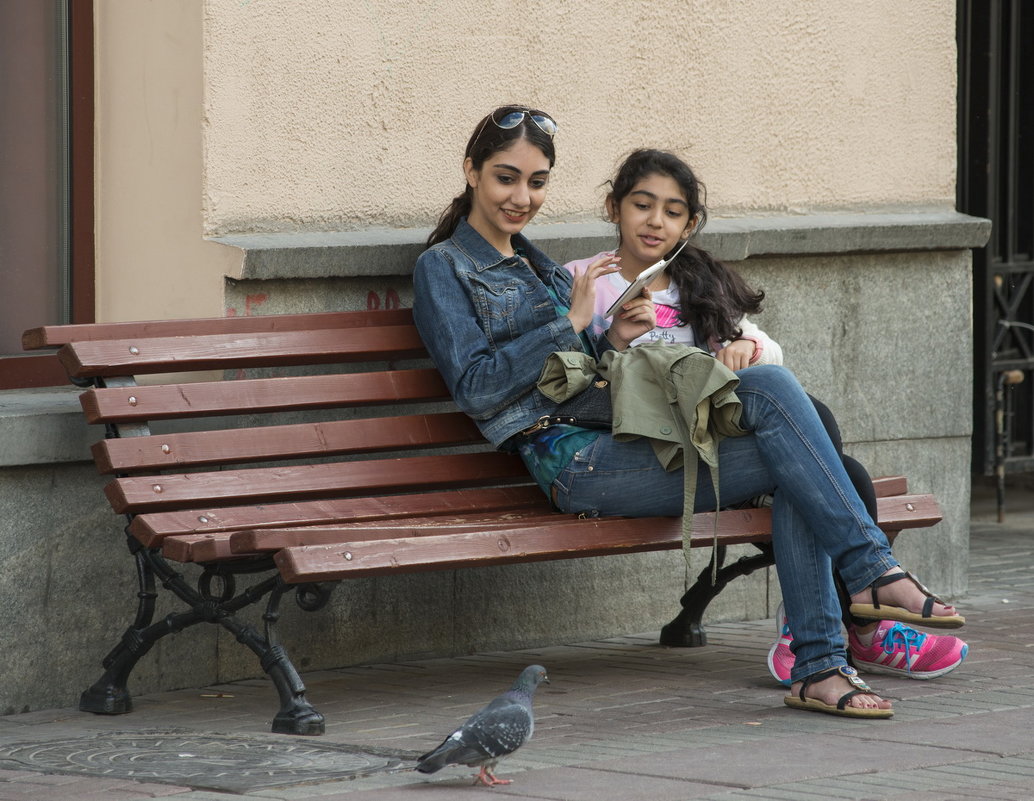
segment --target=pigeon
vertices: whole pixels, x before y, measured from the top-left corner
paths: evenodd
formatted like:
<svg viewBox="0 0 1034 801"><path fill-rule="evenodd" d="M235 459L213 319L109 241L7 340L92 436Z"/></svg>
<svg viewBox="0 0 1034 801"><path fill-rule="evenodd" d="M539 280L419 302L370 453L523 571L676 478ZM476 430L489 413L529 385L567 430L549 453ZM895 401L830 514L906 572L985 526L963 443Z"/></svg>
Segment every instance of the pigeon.
<svg viewBox="0 0 1034 801"><path fill-rule="evenodd" d="M481 768L473 783L490 787L499 784L510 784L512 780L499 779L492 772L500 759L516 750L532 737L534 726L532 699L539 683L550 683L545 668L538 665L531 665L523 670L510 689L487 704L447 737L437 748L419 757L415 770L429 775L452 763Z"/></svg>

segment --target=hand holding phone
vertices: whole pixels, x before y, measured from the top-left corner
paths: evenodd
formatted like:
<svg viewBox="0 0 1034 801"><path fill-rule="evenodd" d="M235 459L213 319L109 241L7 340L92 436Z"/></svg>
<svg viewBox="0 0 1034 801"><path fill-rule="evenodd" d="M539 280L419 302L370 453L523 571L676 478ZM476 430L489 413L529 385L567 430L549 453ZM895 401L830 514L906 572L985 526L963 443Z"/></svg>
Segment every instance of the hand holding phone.
<svg viewBox="0 0 1034 801"><path fill-rule="evenodd" d="M687 238L670 257L659 261L644 269L614 303L608 309L604 316L609 318L620 311L622 305L639 296L644 288L664 269L668 266L688 243Z"/></svg>

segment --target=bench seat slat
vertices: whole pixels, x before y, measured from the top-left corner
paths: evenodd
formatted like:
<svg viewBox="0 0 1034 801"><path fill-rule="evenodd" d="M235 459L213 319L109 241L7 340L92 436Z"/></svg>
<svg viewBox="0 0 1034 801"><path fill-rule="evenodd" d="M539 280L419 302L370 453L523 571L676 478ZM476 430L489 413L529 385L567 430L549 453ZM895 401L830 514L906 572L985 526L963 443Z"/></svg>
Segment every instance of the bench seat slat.
<svg viewBox="0 0 1034 801"><path fill-rule="evenodd" d="M418 532L413 536L345 541L334 544L293 546L279 551L274 558L285 580L290 583L337 580L357 575L376 575L405 571L418 571L671 549L682 547L681 518L609 518L581 519L558 515L557 523L478 532L463 530L446 534ZM930 526L942 520L937 500L927 494L880 499L880 525L891 531ZM770 509L726 510L718 516L718 542L727 545L769 540L771 527ZM691 543L694 548L711 544L714 533L714 514L694 514Z"/></svg>
<svg viewBox="0 0 1034 801"><path fill-rule="evenodd" d="M185 535L165 538L161 545L163 557L183 563L221 561L232 558L238 558L230 550L229 534L219 534Z"/></svg>
<svg viewBox="0 0 1034 801"><path fill-rule="evenodd" d="M410 309L374 311L334 312L236 317L180 319L138 322L123 322L42 326L25 331L22 338L23 349L56 348L73 341L207 335L211 334L244 333L412 324L412 314Z"/></svg>
<svg viewBox="0 0 1034 801"><path fill-rule="evenodd" d="M377 405L406 401L428 401L449 399L448 391L438 372L429 368L420 369L327 375L287 377L165 385L118 387L88 390L80 395L80 402L87 420L90 424L133 422L226 415Z"/></svg>
<svg viewBox="0 0 1034 801"><path fill-rule="evenodd" d="M326 525L215 532L210 534L168 537L162 540L163 553L179 561L213 561L298 547L462 533L506 532L534 527L553 528L563 522L575 522L577 518L541 509L504 510L491 514L441 515L433 517L415 516L396 520L360 522L342 525ZM907 495L879 498L878 503L878 525L889 533L934 525L941 520L941 510L931 495ZM760 510L726 510L720 518L719 539L725 544L755 541L757 531L769 531L770 519L768 510L759 518L749 513L745 518L740 512L752 513ZM680 547L680 535L673 535L666 524L659 529L657 548ZM713 517L709 512L694 515L694 531L711 536ZM655 519L651 518L639 525L650 526ZM676 518L658 518L667 521L680 520ZM694 546L708 543L693 541Z"/></svg>
<svg viewBox="0 0 1034 801"><path fill-rule="evenodd" d="M475 424L466 414L457 412L437 415L417 415L201 432L103 440L96 443L91 450L100 473L128 473L158 469L180 469L200 466L377 452L404 448L413 449L485 442Z"/></svg>
<svg viewBox="0 0 1034 801"><path fill-rule="evenodd" d="M230 538L232 554L241 555L269 550L279 541L283 548L348 542L356 538L365 538L364 532L376 533L379 540L388 537L421 537L437 533L459 533L483 530L500 531L529 529L535 526L552 527L560 521L575 522L580 518L554 513L538 514L533 521L518 515L474 516L430 520L408 519L391 524L368 523L334 527L330 525L313 528L304 527L235 532ZM895 532L908 528L930 527L943 519L940 508L932 495L905 495L878 499L878 525L885 530ZM770 517L757 517L752 514L756 509L736 510L723 510L719 518L718 535L729 543L752 542L759 531L770 532ZM693 524L694 537L698 534L714 535L713 513L695 513ZM673 542L669 526L661 526L660 542L681 546L681 534ZM647 526L659 519L678 521L681 532L681 518L645 518ZM708 544L694 540L692 545ZM747 535L745 540L733 539ZM771 511L764 509L765 516Z"/></svg>
<svg viewBox="0 0 1034 801"><path fill-rule="evenodd" d="M531 480L523 463L516 455L491 452L408 457L339 463L306 465L120 478L111 482L103 488L112 508L119 513L134 513L224 503L235 504L393 493L415 490L487 485Z"/></svg>
<svg viewBox="0 0 1034 801"><path fill-rule="evenodd" d="M681 546L681 520L677 518L617 518L573 519L566 516L554 524L485 532L465 532L285 548L273 558L288 583L334 580L354 576L433 570L669 549ZM719 537L728 545L769 538L770 509L754 509L723 513L719 518ZM694 520L694 545L712 542L713 515L697 515Z"/></svg>
<svg viewBox="0 0 1034 801"><path fill-rule="evenodd" d="M231 369L386 360L426 356L422 342L413 325L241 334L222 334L97 341L76 341L62 346L57 354L70 376L78 378Z"/></svg>
<svg viewBox="0 0 1034 801"><path fill-rule="evenodd" d="M366 522L431 515L452 515L480 511L523 509L549 511L549 505L541 491L535 486L501 487L417 493L410 495L318 500L284 503L271 503L257 506L209 507L144 514L135 517L129 527L131 533L146 547L156 547L165 537L250 529L353 522Z"/></svg>
<svg viewBox="0 0 1034 801"><path fill-rule="evenodd" d="M363 522L287 528L257 529L226 533L232 554L250 554L276 551L287 547L335 543L349 537L365 536L366 532L382 532L387 537L392 531L397 536L415 536L436 532L499 530L534 524L554 524L560 517L558 512L517 509L493 514L449 515L413 517L395 521Z"/></svg>
<svg viewBox="0 0 1034 801"><path fill-rule="evenodd" d="M503 518L489 519L482 515L480 522L461 522L454 516L435 518L409 518L394 525L388 520L376 524L364 523L340 524L325 529L319 526L237 532L219 532L211 534L166 537L160 542L164 556L183 562L204 562L274 553L286 547L305 545L337 543L344 539L385 539L400 536L423 536L442 532L504 530L532 524L554 524L560 517L556 512L548 511L535 514L508 511Z"/></svg>
<svg viewBox="0 0 1034 801"><path fill-rule="evenodd" d="M401 520L426 516L460 515L478 513L511 513L554 514L541 491L536 486L521 486L454 490L374 497L320 500L267 504L256 506L208 507L142 514L135 517L130 525L130 532L145 546L154 547L170 536L278 528ZM898 477L874 478L878 494L903 489L906 482ZM884 517L886 505L881 505L880 517Z"/></svg>
<svg viewBox="0 0 1034 801"><path fill-rule="evenodd" d="M903 476L886 476L873 478L872 481L877 498L887 497L895 495L905 495L908 491L907 477Z"/></svg>

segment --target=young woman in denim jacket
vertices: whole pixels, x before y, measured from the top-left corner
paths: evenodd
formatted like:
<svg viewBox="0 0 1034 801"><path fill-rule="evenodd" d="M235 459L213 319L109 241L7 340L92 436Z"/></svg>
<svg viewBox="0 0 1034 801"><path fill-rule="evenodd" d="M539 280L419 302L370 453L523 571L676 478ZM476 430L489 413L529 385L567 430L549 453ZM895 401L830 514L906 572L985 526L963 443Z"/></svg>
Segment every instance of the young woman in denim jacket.
<svg viewBox="0 0 1034 801"><path fill-rule="evenodd" d="M688 232L697 233L707 221L705 191L691 167L672 152L642 148L629 154L618 168L605 201L605 216L617 226L618 248L563 265L573 276L600 259L619 266L619 272L602 276L597 283L593 318L589 328L596 335L604 333L610 324L609 309L641 271L657 261L657 252L674 250ZM746 317L759 312L764 293L753 289L734 270L690 242L649 287L656 310L657 327L632 342L632 346L652 342L693 345L707 349L731 369L738 370L756 364L782 364L782 347ZM938 678L956 668L966 656L969 647L956 636L927 634L895 621L854 618L846 612L851 602L842 594L842 614L848 633L848 648L856 668L920 679ZM870 475L861 463L844 453L839 428L830 409L815 398L811 399L854 487L871 518L877 515L877 499ZM769 670L782 683L789 687L793 663L792 633L782 614L776 614L780 632L768 655ZM691 227L684 227L682 211L687 209Z"/></svg>
<svg viewBox="0 0 1034 801"><path fill-rule="evenodd" d="M443 214L414 270L414 320L457 405L474 419L488 440L500 448L519 451L560 511L604 515L682 515L682 471L665 472L647 440L617 441L607 433L562 426L537 429L536 422L556 407L535 388L543 362L555 350L582 350L599 355L608 348L622 350L656 324L653 304L646 296L630 302L603 335L589 336L597 278L616 269L601 259L573 277L531 244L520 232L543 204L554 158L555 121L542 111L505 105L480 120L467 144L463 166L467 186ZM856 717L890 717L891 704L871 691L847 664L831 567L837 566L856 604L879 602L882 617L912 620L922 612L927 625L959 626L964 622L954 609L934 600L899 568L884 534L866 513L807 395L790 372L773 364L740 371L738 391L746 435L721 441L721 500L731 503L774 492L773 543L786 609L797 643L792 692L783 699L788 706ZM696 511L713 509L715 501L705 470L696 492Z"/></svg>

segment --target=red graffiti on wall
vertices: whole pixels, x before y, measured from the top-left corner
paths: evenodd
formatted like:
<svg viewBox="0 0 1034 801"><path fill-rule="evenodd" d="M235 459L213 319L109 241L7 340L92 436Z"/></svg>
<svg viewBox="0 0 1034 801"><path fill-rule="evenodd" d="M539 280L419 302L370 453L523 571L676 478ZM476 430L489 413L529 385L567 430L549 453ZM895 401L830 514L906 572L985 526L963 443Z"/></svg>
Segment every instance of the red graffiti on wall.
<svg viewBox="0 0 1034 801"><path fill-rule="evenodd" d="M267 301L269 297L267 293L254 293L245 296L245 311L244 316L248 317L252 316L255 309ZM236 307L227 307L225 314L228 317L238 317L238 311ZM238 368L235 372L235 379L243 379L247 377L246 369Z"/></svg>
<svg viewBox="0 0 1034 801"><path fill-rule="evenodd" d="M377 292L372 290L368 292L367 299L367 310L373 311L382 309L391 310L400 308L401 302L397 292L390 288L385 291L384 295L383 304L380 296Z"/></svg>
<svg viewBox="0 0 1034 801"><path fill-rule="evenodd" d="M245 296L245 309L244 316L248 317L253 316L254 310L267 301L269 297L267 293L254 293ZM234 317L238 316L238 311L235 306L226 308L226 317Z"/></svg>

